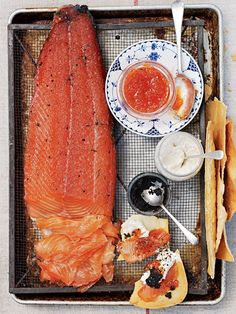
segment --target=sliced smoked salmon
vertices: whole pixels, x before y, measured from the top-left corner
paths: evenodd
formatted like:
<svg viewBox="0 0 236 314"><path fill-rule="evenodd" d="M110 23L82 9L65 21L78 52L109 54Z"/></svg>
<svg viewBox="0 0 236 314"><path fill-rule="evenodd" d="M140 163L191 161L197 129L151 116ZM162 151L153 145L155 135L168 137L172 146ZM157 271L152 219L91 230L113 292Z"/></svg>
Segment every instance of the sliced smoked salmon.
<svg viewBox="0 0 236 314"><path fill-rule="evenodd" d="M119 241L117 248L123 259L125 259L129 263L133 263L138 261L142 261L145 257L146 258L155 254L157 249L167 244L170 240L170 234L161 228L155 229L149 232L149 235L146 237L141 237L137 234L129 237L123 241ZM138 233L141 231L137 228Z"/></svg>
<svg viewBox="0 0 236 314"><path fill-rule="evenodd" d="M111 281L113 277L113 272L114 246L113 241L105 236L101 228L88 237L80 239L75 237L71 238L67 235L59 234L53 234L46 237L35 245L36 254L39 260L40 260L39 265L41 269L41 280L47 280L64 285L71 285L77 287L81 287L84 291L84 286L94 283L103 276L106 281Z"/></svg>
<svg viewBox="0 0 236 314"><path fill-rule="evenodd" d="M28 133L25 156L25 199L29 215L33 218L58 216L75 219L89 215L105 215L111 217L114 201L116 173L115 150L111 132L111 120L106 103L104 91L104 72L100 53L95 31L88 13L83 11L79 6L62 8L54 19L52 29L39 57L37 72L35 78L35 90L30 109Z"/></svg>
<svg viewBox="0 0 236 314"><path fill-rule="evenodd" d="M39 58L34 84L34 94L30 108L24 167L25 181L25 202L29 216L34 219L42 235L42 240L36 243L35 250L41 272L40 277L42 281L46 280L59 285L71 285L84 292L102 277L107 281L112 281L113 275L114 243L118 237L118 229L111 220L114 203L116 172L115 147L113 142L111 118L106 103L104 91L104 71L95 30L86 6L67 6L60 9L55 15L49 36L44 45Z"/></svg>
<svg viewBox="0 0 236 314"><path fill-rule="evenodd" d="M110 219L106 216L93 215L89 215L82 218L76 220L66 219L61 217L41 218L37 218L37 225L41 230L42 234L45 236L51 235L52 233L63 234L67 234L71 238L75 237L78 238L82 238L87 237L93 234L98 229L102 228L104 233L108 236L118 238L117 232L118 232L115 226L111 223Z"/></svg>

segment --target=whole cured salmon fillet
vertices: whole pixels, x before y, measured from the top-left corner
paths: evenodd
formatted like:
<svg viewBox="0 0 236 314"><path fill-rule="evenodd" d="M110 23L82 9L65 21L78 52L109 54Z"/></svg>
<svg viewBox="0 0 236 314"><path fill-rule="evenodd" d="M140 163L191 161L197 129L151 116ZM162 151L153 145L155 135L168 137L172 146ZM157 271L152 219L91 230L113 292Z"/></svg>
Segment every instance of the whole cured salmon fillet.
<svg viewBox="0 0 236 314"><path fill-rule="evenodd" d="M52 29L40 55L35 81L35 90L30 109L29 124L25 158L25 199L29 215L34 218L41 217L51 217L55 215L68 218L78 218L91 214L111 216L114 202L116 171L115 150L111 132L111 122L104 94L104 74L99 47L96 38L96 34L89 15L83 6L63 7L54 18Z"/></svg>
<svg viewBox="0 0 236 314"><path fill-rule="evenodd" d="M61 285L70 285L78 287L81 292L85 291L94 284L103 276L107 282L112 280L114 251L118 231L111 221L112 211L114 204L116 173L115 148L113 142L111 120L106 103L104 92L104 74L100 52L92 22L86 7L82 6L68 6L60 9L55 15L51 31L39 57L37 70L35 78L34 95L31 103L25 157L25 202L29 216L35 220L38 227L41 231L42 238L35 246L35 250L41 270L40 278Z"/></svg>

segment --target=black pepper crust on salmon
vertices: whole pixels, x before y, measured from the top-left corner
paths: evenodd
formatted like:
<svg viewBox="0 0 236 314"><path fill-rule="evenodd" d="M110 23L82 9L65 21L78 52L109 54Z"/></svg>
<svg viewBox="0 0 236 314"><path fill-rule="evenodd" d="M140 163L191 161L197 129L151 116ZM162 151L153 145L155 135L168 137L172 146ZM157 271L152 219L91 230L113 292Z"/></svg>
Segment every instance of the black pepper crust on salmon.
<svg viewBox="0 0 236 314"><path fill-rule="evenodd" d="M41 230L43 239L36 244L36 252L41 272L40 277L42 281L46 280L59 285L70 285L76 287L81 291L85 291L103 277L107 282L112 280L113 276L114 241L117 237L117 231L111 221L114 204L116 173L115 145L112 136L111 117L106 102L104 90L104 70L100 51L93 23L86 6L64 6L55 14L50 32L41 52L34 81L34 95L31 103L24 165L25 183L25 201L28 215L35 220L38 226L43 226Z"/></svg>

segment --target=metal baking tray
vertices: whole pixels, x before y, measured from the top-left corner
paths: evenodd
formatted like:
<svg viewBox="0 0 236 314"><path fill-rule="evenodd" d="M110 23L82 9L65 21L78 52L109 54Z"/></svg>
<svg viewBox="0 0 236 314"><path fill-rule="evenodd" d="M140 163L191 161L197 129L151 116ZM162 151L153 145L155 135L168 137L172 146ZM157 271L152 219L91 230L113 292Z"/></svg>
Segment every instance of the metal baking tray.
<svg viewBox="0 0 236 314"><path fill-rule="evenodd" d="M10 292L14 294L14 298L21 303L39 303L106 304L127 304L133 284L139 277L146 262L129 266L115 262L116 269L114 280L111 284L98 283L86 293L82 294L76 293L76 289L69 287L63 288L41 283L38 278L38 271L34 256L33 242L41 236L26 216L23 199L23 167L24 145L27 129L28 108L33 92L33 79L37 58L50 29L50 23L56 8L44 9L23 9L15 11L9 18L9 99L10 121L10 160L11 164L10 177ZM221 274L213 281L207 279L206 270L206 255L204 213L204 171L189 182L176 185L170 182L172 189L175 193L170 206L175 215L189 228L199 233L201 237L201 245L194 250L184 243L184 238L177 228L170 222L173 249L182 248L181 252L187 272L190 287L189 292L184 304L212 304L220 301L224 294L224 278L225 274L223 262L218 261L216 274ZM90 8L96 27L106 69L118 53L128 45L142 39L161 38L174 41L175 37L173 29L170 7L166 6L153 6L149 7ZM183 45L197 59L206 79L211 82L214 95L222 98L222 29L221 14L216 7L209 5L202 6L190 5L186 7L183 34ZM128 204L125 197L126 185L133 176L145 170L156 170L152 164L152 153L159 139L143 139L117 125L115 129L118 156L117 161L118 171L115 216L124 220L133 213ZM205 132L204 103L200 112L186 130L199 136L204 143ZM180 206L184 208L181 212L177 210ZM199 263L192 263L198 258ZM195 264L200 264L198 269ZM137 155L141 156L138 160Z"/></svg>

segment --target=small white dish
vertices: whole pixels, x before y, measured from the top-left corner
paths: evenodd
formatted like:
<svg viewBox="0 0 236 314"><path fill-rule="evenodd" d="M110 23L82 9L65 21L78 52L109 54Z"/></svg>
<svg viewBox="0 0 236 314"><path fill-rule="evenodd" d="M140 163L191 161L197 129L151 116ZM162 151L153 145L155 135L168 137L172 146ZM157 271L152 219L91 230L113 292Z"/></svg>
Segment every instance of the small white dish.
<svg viewBox="0 0 236 314"><path fill-rule="evenodd" d="M180 131L166 136L162 138L159 142L156 147L155 154L155 164L158 172L167 178L174 181L184 181L190 179L196 175L200 170L203 164L204 159L202 157L185 159L185 157L189 155L200 155L205 154L201 143L199 139L189 133Z"/></svg>

